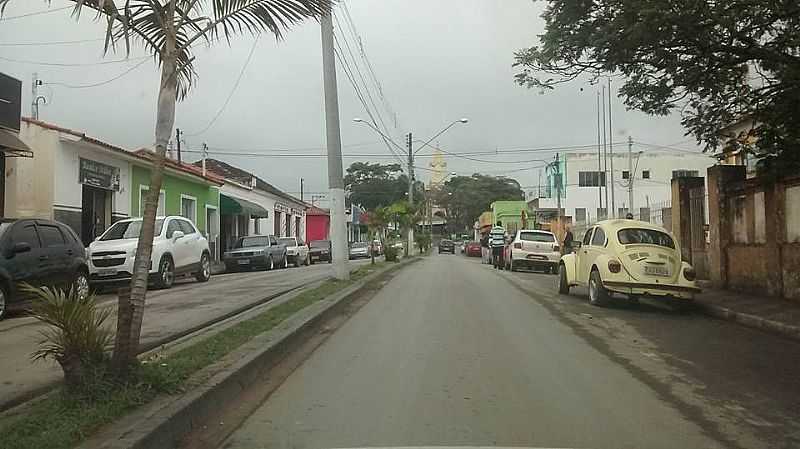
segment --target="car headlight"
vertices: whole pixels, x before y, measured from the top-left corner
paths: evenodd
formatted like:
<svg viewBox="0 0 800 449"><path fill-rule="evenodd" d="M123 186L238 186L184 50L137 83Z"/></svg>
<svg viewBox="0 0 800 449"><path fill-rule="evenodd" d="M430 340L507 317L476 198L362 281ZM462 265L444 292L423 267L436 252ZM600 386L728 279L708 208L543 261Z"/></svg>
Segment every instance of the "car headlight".
<svg viewBox="0 0 800 449"><path fill-rule="evenodd" d="M689 266L690 267L685 267L683 270L683 274L686 280L690 281L694 281L696 278L696 273L693 267Z"/></svg>

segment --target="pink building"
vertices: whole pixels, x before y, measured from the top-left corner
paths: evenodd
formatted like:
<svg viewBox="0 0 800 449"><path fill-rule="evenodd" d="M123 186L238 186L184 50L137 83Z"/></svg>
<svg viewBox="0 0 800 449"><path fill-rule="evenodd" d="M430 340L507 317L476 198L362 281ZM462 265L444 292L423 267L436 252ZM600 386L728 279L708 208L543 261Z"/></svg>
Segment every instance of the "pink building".
<svg viewBox="0 0 800 449"><path fill-rule="evenodd" d="M306 240L309 242L317 240L329 240L330 222L329 210L312 206L306 210Z"/></svg>

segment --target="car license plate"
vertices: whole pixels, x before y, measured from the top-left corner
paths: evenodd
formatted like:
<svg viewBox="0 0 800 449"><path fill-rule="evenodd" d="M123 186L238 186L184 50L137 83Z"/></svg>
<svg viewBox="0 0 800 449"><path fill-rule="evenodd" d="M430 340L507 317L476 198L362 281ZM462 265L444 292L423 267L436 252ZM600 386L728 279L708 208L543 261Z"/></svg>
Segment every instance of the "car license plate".
<svg viewBox="0 0 800 449"><path fill-rule="evenodd" d="M116 270L118 269L101 269L97 271L98 276L104 277L116 275L118 271Z"/></svg>
<svg viewBox="0 0 800 449"><path fill-rule="evenodd" d="M665 266L645 266L645 274L649 275L660 276L669 276L669 269Z"/></svg>
<svg viewBox="0 0 800 449"><path fill-rule="evenodd" d="M246 265L250 264L250 260L248 259L241 259L236 262L240 265Z"/></svg>
<svg viewBox="0 0 800 449"><path fill-rule="evenodd" d="M546 256L534 254L528 254L527 257L529 259L542 260L546 260Z"/></svg>

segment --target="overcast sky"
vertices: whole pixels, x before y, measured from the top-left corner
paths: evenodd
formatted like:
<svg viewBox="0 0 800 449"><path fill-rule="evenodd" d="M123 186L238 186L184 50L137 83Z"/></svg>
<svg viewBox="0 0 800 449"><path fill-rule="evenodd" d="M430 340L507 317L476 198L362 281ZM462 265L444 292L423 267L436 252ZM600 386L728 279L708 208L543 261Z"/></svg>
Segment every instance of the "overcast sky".
<svg viewBox="0 0 800 449"><path fill-rule="evenodd" d="M595 87L577 82L544 94L514 84L513 52L536 43L544 25L540 15L545 3L528 0L345 0L389 107L396 113L397 127L371 81L348 28L336 30L340 41L348 40L360 71L393 138L402 146L404 134L412 130L416 139L427 139L455 120L468 117L469 124L455 126L437 140L442 149L458 153L591 144L596 142ZM324 154L325 132L319 23L309 22L288 32L282 42L264 34L258 41L251 61L244 67L255 40L248 36L196 50L196 68L200 76L188 99L178 105L176 123L186 134L185 149L198 150L204 141L212 148L211 156L248 169L288 192L299 194L299 177L305 177L307 197L327 190L326 164ZM35 70L46 85L39 89L49 102L40 108L40 119L77 130L132 150L152 144L158 71L152 60L142 61L143 51L137 48L124 63L125 52L103 56L102 40L61 45L14 45L24 43L49 43L103 38L103 28L87 10L77 23L68 10L17 18L12 17L48 9L46 1L18 0L9 4L0 28L0 71L23 80L24 114L30 115L30 79ZM341 66L337 67L345 167L357 159L386 163L395 161L373 130L351 121L366 114ZM655 118L627 111L617 98L613 104L614 140L621 141L632 135L638 142L696 148L684 134L677 117ZM477 172L514 177L525 187L537 184L539 169L519 170L540 165L530 160L552 158L552 152L513 153L472 155L478 159L519 163L488 163L447 156L448 169L463 174ZM115 81L96 87L77 89L73 86L99 83L113 78L142 63ZM419 152L416 165L428 166L430 148ZM230 101L210 128L198 136L219 111L232 91ZM225 152L266 153L258 156L225 156ZM72 2L53 0L49 9L63 8ZM339 6L336 17L345 28L345 13ZM79 66L39 65L28 63L83 64ZM418 178L427 180L429 173L418 169ZM184 159L197 160L198 153L188 153ZM244 66L239 88L232 90Z"/></svg>

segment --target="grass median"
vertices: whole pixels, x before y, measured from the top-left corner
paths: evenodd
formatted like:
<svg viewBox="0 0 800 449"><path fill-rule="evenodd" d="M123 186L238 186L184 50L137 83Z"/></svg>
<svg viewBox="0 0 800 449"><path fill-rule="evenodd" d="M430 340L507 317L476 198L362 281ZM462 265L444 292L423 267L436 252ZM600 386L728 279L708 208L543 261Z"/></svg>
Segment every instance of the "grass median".
<svg viewBox="0 0 800 449"><path fill-rule="evenodd" d="M74 447L105 425L164 394L175 394L189 388L188 381L193 374L214 363L258 335L268 331L301 310L353 284L368 275L383 267L385 262L361 267L352 273L349 281L328 280L316 288L304 291L293 298L260 314L231 326L211 336L171 354L146 360L139 367L136 381L124 384L114 383L98 378L97 388L93 388L91 394L74 394L60 388L41 400L24 409L20 414L0 420L0 432L3 448L16 449L53 449Z"/></svg>

